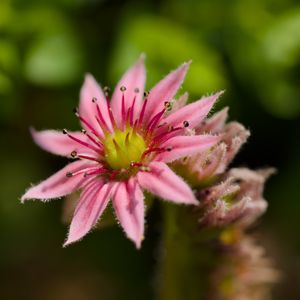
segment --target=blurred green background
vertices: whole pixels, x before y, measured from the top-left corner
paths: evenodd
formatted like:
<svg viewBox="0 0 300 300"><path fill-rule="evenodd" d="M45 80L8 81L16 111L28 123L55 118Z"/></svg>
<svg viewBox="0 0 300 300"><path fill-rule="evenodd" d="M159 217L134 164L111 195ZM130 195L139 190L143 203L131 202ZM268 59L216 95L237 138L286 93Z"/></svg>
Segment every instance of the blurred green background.
<svg viewBox="0 0 300 300"><path fill-rule="evenodd" d="M83 241L65 249L61 247L68 228L61 221L63 200L44 204L37 201L20 205L19 198L31 182L37 182L51 174L65 164L66 160L44 152L34 145L28 130L32 124L38 129L55 128L79 128L71 109L78 104L78 96L85 72L91 72L101 84L113 87L122 73L143 52L147 54L148 89L163 76L183 62L192 59L193 63L183 86L193 101L204 94L226 88L226 93L218 104L218 109L229 104L231 119L237 119L252 131L252 135L233 165L244 165L254 168L274 165L279 171L267 184L266 193L270 208L258 227L262 234L261 242L267 244L268 253L277 260L276 264L284 273L283 281L274 290L274 299L300 299L300 195L299 191L300 157L299 121L300 105L300 2L295 0L148 0L144 1L98 0L0 0L0 128L1 132L0 213L0 299L58 300L63 299L83 300L106 299L153 299L158 277L154 276L158 261L161 227L160 203L155 203L148 213L146 238L141 251L136 251L117 226L106 228L89 235Z"/></svg>

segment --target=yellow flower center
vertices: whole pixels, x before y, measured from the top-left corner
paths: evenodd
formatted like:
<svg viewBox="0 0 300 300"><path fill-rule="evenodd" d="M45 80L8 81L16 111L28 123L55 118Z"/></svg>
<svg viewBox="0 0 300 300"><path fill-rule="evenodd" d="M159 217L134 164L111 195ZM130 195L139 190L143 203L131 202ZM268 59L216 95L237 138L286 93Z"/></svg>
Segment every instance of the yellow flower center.
<svg viewBox="0 0 300 300"><path fill-rule="evenodd" d="M135 131L131 128L127 128L123 131L117 129L113 134L107 135L103 144L104 145L105 157L106 161L111 168L118 170L128 168L132 163L139 162L147 146L142 136Z"/></svg>

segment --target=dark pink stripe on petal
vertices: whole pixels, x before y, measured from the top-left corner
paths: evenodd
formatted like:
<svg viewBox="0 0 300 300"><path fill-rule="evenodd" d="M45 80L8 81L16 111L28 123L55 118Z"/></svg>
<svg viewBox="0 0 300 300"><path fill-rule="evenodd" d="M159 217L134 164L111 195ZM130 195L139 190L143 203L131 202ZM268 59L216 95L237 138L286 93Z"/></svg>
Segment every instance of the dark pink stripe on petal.
<svg viewBox="0 0 300 300"><path fill-rule="evenodd" d="M90 124L96 129L100 127L96 119L97 113L96 103L99 105L101 111L105 120L109 121L109 118L106 107L106 99L104 94L101 88L94 78L90 73L85 76L85 80L80 92L80 96L79 113L81 117L82 117ZM90 130L86 124L82 123L83 128ZM95 104L92 99L96 97L96 102ZM111 127L111 124L108 125Z"/></svg>
<svg viewBox="0 0 300 300"><path fill-rule="evenodd" d="M156 158L156 160L161 161L167 162L171 162L182 157L189 156L194 155L192 154L200 153L207 150L218 143L220 140L220 136L206 135L197 135L195 136L177 136L172 138L163 144L161 147L169 148L172 150L159 154Z"/></svg>
<svg viewBox="0 0 300 300"><path fill-rule="evenodd" d="M140 110L142 103L143 96L146 77L146 73L144 63L144 55L141 55L137 62L126 72L118 83L113 94L111 102L111 106L117 122L119 126L122 126L122 98L124 94L124 110L126 113L132 105L135 98L135 106L132 111L134 112L133 119L135 119ZM120 91L123 86L127 90Z"/></svg>
<svg viewBox="0 0 300 300"><path fill-rule="evenodd" d="M137 248L140 248L143 239L144 229L144 200L143 194L136 179L132 178L125 182L119 183L113 198L113 204L119 221L129 239L131 239L135 244Z"/></svg>
<svg viewBox="0 0 300 300"><path fill-rule="evenodd" d="M22 202L28 199L39 199L44 200L62 197L75 191L81 187L87 179L82 175L68 177L67 174L77 172L90 166L92 166L95 164L85 161L76 161L69 164L65 167L39 184L32 187L28 189L21 199Z"/></svg>
<svg viewBox="0 0 300 300"><path fill-rule="evenodd" d="M81 197L76 209L71 223L67 240L64 244L65 247L70 244L79 240L87 234L97 222L107 205L109 201L112 190L113 184L108 183L103 185L103 182L99 180L99 185L92 185L90 189Z"/></svg>
<svg viewBox="0 0 300 300"><path fill-rule="evenodd" d="M30 131L35 142L43 149L49 152L57 155L66 156L70 156L72 151L81 152L83 151L87 153L93 153L95 152L81 145L77 142L71 139L66 135L59 131L51 130L37 131L33 128L31 128ZM73 136L83 141L87 142L87 137L83 133L79 132L68 132Z"/></svg>

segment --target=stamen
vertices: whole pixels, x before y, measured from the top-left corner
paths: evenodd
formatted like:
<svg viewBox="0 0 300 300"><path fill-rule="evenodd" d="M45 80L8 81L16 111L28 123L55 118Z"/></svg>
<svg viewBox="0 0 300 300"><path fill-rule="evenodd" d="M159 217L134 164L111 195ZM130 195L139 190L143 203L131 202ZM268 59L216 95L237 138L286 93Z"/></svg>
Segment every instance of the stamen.
<svg viewBox="0 0 300 300"><path fill-rule="evenodd" d="M188 127L189 126L189 122L188 121L184 121L183 124L184 127Z"/></svg>
<svg viewBox="0 0 300 300"><path fill-rule="evenodd" d="M73 112L76 116L77 118L79 115L78 108L73 108L72 112L73 110Z"/></svg>
<svg viewBox="0 0 300 300"><path fill-rule="evenodd" d="M134 91L135 93L139 93L140 92L139 88L135 88Z"/></svg>
<svg viewBox="0 0 300 300"><path fill-rule="evenodd" d="M143 153L143 154L141 158L142 161L147 155L149 155L151 153L155 152L158 153L165 152L165 149L163 148L151 148L147 150Z"/></svg>
<svg viewBox="0 0 300 300"><path fill-rule="evenodd" d="M172 105L173 106L171 102L167 101L165 101L164 104L165 109L168 111L169 111L172 109Z"/></svg>
<svg viewBox="0 0 300 300"><path fill-rule="evenodd" d="M94 151L98 154L100 149L98 149L91 145L75 137L68 133L66 129L63 129L63 134L65 134L70 138L80 144Z"/></svg>
<svg viewBox="0 0 300 300"><path fill-rule="evenodd" d="M79 170L75 172L69 172L65 175L68 177L71 177L87 173L88 171L92 171L100 169L98 168L100 167L94 168L96 167L90 167L86 168Z"/></svg>
<svg viewBox="0 0 300 300"><path fill-rule="evenodd" d="M153 138L153 144L161 144L166 141L175 136L175 132L177 134L176 132L182 130L182 127L175 127L171 128L170 129L170 130L164 132L158 135Z"/></svg>
<svg viewBox="0 0 300 300"><path fill-rule="evenodd" d="M109 180L113 180L115 177L121 173L119 170L115 170L110 174L109 179Z"/></svg>
<svg viewBox="0 0 300 300"><path fill-rule="evenodd" d="M93 103L96 103L97 102L97 98L95 97L93 97L92 100Z"/></svg>
<svg viewBox="0 0 300 300"><path fill-rule="evenodd" d="M135 105L136 97L135 95L134 97L130 111L130 124L132 127L133 121L134 109Z"/></svg>
<svg viewBox="0 0 300 300"><path fill-rule="evenodd" d="M86 172L84 173L84 177L85 177L89 176L94 175L104 174L108 171L104 168L98 168L97 170L90 172Z"/></svg>
<svg viewBox="0 0 300 300"><path fill-rule="evenodd" d="M104 132L107 131L105 132L110 132L109 128L101 112L99 105L97 103L96 107L99 118L98 119L96 115L96 119L101 128Z"/></svg>
<svg viewBox="0 0 300 300"><path fill-rule="evenodd" d="M107 86L106 85L103 89L105 96L109 96L108 95L110 91L110 88Z"/></svg>
<svg viewBox="0 0 300 300"><path fill-rule="evenodd" d="M130 167L134 168L135 167L141 167L144 165L142 163L132 162L130 163Z"/></svg>
<svg viewBox="0 0 300 300"><path fill-rule="evenodd" d="M78 157L79 158L85 159L98 162L99 164L99 160L93 157L85 155L79 154Z"/></svg>
<svg viewBox="0 0 300 300"><path fill-rule="evenodd" d="M147 97L148 97L150 92L149 91L145 91L144 94L145 99Z"/></svg>
<svg viewBox="0 0 300 300"><path fill-rule="evenodd" d="M91 132L97 136L99 135L93 126L84 118L80 115L77 108L76 108L73 110L77 118L78 117L91 131Z"/></svg>
<svg viewBox="0 0 300 300"><path fill-rule="evenodd" d="M103 147L102 143L99 142L94 139L90 134L86 134L86 135L90 140L91 141L98 147L99 147L99 150L102 150L103 148Z"/></svg>
<svg viewBox="0 0 300 300"><path fill-rule="evenodd" d="M126 87L125 86L121 86L120 89L121 92L125 92L126 91Z"/></svg>
<svg viewBox="0 0 300 300"><path fill-rule="evenodd" d="M112 140L114 145L117 152L121 150L120 146L118 144L114 138L113 140Z"/></svg>
<svg viewBox="0 0 300 300"><path fill-rule="evenodd" d="M122 120L121 125L123 130L124 128L124 127L126 120L125 104L125 97L123 92L122 97L122 106L121 108L122 118L121 118Z"/></svg>
<svg viewBox="0 0 300 300"><path fill-rule="evenodd" d="M147 127L146 132L147 132L146 134L150 131L152 131L159 122L161 118L165 112L165 107L164 109L155 115L150 121Z"/></svg>
<svg viewBox="0 0 300 300"><path fill-rule="evenodd" d="M114 118L110 104L108 97L106 97L107 110L112 124L113 126L113 128L116 128L117 127L116 122Z"/></svg>
<svg viewBox="0 0 300 300"><path fill-rule="evenodd" d="M143 120L145 112L146 107L148 100L149 99L145 99L143 103L143 105L141 111L139 120L139 124L141 124Z"/></svg>
<svg viewBox="0 0 300 300"><path fill-rule="evenodd" d="M129 131L126 135L125 140L125 144L128 148L129 144L129 137L130 135Z"/></svg>
<svg viewBox="0 0 300 300"><path fill-rule="evenodd" d="M77 156L77 152L76 151L72 151L71 153L71 157L74 158L78 157Z"/></svg>

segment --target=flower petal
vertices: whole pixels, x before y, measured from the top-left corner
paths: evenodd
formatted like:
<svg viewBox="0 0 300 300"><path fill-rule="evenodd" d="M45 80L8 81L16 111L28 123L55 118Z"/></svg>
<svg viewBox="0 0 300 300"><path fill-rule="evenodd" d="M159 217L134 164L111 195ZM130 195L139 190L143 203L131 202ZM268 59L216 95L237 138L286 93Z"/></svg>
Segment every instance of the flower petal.
<svg viewBox="0 0 300 300"><path fill-rule="evenodd" d="M144 209L143 194L136 179L132 177L129 181L120 183L114 195L113 199L113 203L118 219L124 230L129 239L131 239L135 244L137 248L140 248L144 233Z"/></svg>
<svg viewBox="0 0 300 300"><path fill-rule="evenodd" d="M128 109L132 106L134 97L136 97L135 101L134 112L134 117L135 119L140 110L141 105L143 98L144 89L146 78L146 72L144 64L144 55L141 55L137 62L126 72L118 83L114 91L111 102L111 106L115 117L119 126L121 124L122 114L122 96L124 92L124 96L125 112L127 113ZM123 85L126 89L123 93L120 89Z"/></svg>
<svg viewBox="0 0 300 300"><path fill-rule="evenodd" d="M163 121L175 127L182 126L183 122L186 121L189 123L189 128L193 128L199 124L207 115L213 106L215 102L218 98L223 92L219 92L211 96L203 98L197 101L185 106L166 117Z"/></svg>
<svg viewBox="0 0 300 300"><path fill-rule="evenodd" d="M99 129L99 125L96 119L97 112L96 105L92 100L94 98L98 99L96 101L107 124L111 129L111 123L107 109L106 98L101 88L94 78L90 73L85 76L85 80L80 92L80 99L79 110L80 116L84 118L88 122L97 130L100 131L100 135L102 133ZM87 125L82 122L82 127L86 129L86 130L90 130Z"/></svg>
<svg viewBox="0 0 300 300"><path fill-rule="evenodd" d="M150 171L139 172L137 176L139 184L145 189L158 196L164 199L172 201L177 203L192 204L198 205L198 203L190 187L185 183L183 179L175 174L165 163L161 162L153 162L149 164Z"/></svg>
<svg viewBox="0 0 300 300"><path fill-rule="evenodd" d="M225 124L228 117L228 107L225 107L220 111L211 116L211 117L204 122L204 124L199 124L201 125L197 126L196 131L197 134L208 133L218 133L222 131L224 131Z"/></svg>
<svg viewBox="0 0 300 300"><path fill-rule="evenodd" d="M59 131L53 130L49 130L37 131L33 128L31 128L30 131L35 142L37 144L43 149L49 152L57 155L66 156L70 156L71 152L74 151L78 152L91 153L89 152L95 153L91 150L81 145L70 138L66 135ZM80 132L68 132L73 136L83 141L87 140L86 136Z"/></svg>
<svg viewBox="0 0 300 300"><path fill-rule="evenodd" d="M167 101L171 101L180 87L183 81L187 71L190 63L184 63L178 68L169 74L164 78L156 85L152 88L149 94L147 106L145 114L145 121L149 121L152 117L164 108L164 103Z"/></svg>
<svg viewBox="0 0 300 300"><path fill-rule="evenodd" d="M38 199L45 200L49 199L58 198L67 195L80 188L81 186L87 179L80 175L69 177L65 175L70 172L73 173L93 165L94 164L89 162L80 160L71 163L47 179L43 181L39 184L28 189L24 195L22 196L21 201L23 202L27 199Z"/></svg>
<svg viewBox="0 0 300 300"><path fill-rule="evenodd" d="M177 136L170 139L161 146L164 147L170 147L172 151L167 151L157 155L156 160L161 161L167 162L171 162L182 157L188 156L207 150L218 142L220 141L220 136L206 135L197 135L193 136Z"/></svg>
<svg viewBox="0 0 300 300"><path fill-rule="evenodd" d="M68 237L65 243L64 242L64 247L80 239L86 235L91 229L95 225L102 214L108 203L111 195L113 184L109 183L103 185L103 181L97 179L96 183L90 185L88 189L83 191L79 202L75 210L73 218L70 227Z"/></svg>

